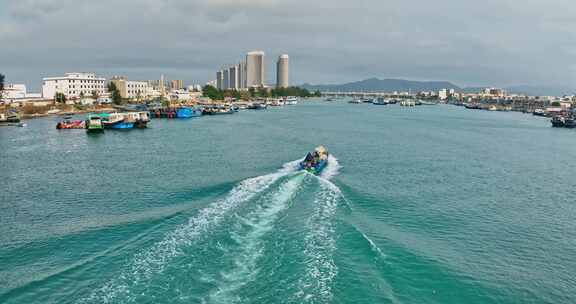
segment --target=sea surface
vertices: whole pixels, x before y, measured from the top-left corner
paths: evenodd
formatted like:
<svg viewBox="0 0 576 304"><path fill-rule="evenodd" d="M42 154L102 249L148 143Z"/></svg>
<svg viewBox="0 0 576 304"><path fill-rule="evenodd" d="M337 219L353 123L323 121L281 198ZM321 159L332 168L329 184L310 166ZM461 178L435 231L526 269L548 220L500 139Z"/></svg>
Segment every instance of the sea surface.
<svg viewBox="0 0 576 304"><path fill-rule="evenodd" d="M245 111L229 116L202 117L189 120L153 120L147 130L109 131L100 135L88 135L82 130L55 130L57 117L29 120L26 128L0 127L0 303L444 303L576 303L576 130L551 128L549 120L519 113L475 111L447 105L410 108L316 101L262 111ZM333 154L322 177L296 171L297 161L321 143Z"/></svg>

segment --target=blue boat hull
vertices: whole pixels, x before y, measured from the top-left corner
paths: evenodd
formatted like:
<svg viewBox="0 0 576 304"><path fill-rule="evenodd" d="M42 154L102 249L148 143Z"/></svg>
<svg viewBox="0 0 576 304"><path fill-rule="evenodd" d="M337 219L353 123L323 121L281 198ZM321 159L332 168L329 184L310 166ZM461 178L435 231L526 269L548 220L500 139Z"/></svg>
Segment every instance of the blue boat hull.
<svg viewBox="0 0 576 304"><path fill-rule="evenodd" d="M130 129L134 128L134 123L130 122L129 122L119 121L121 122L111 123L103 122L104 128L109 129Z"/></svg>
<svg viewBox="0 0 576 304"><path fill-rule="evenodd" d="M197 117L202 115L202 111L197 109L183 108L181 108L176 111L176 118L190 118Z"/></svg>
<svg viewBox="0 0 576 304"><path fill-rule="evenodd" d="M319 175L327 165L328 161L326 160L320 160L315 166L308 168L307 168L305 163L303 162L302 161L299 165L299 170L303 170L316 175Z"/></svg>

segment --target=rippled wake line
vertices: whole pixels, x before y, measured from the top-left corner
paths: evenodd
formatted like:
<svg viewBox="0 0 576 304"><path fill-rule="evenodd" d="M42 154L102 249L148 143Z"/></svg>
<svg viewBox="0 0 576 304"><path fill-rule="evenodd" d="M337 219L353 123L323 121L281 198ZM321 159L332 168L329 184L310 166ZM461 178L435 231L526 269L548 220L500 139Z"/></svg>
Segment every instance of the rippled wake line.
<svg viewBox="0 0 576 304"><path fill-rule="evenodd" d="M83 303L119 303L134 302L136 295L131 293L131 288L145 283L150 280L153 275L162 272L172 259L182 254L182 249L190 245L204 234L208 232L220 223L228 213L243 203L253 198L258 194L265 190L281 178L296 170L299 160L284 164L283 168L274 173L245 180L231 190L227 197L212 204L203 209L195 216L189 219L188 223L182 225L170 233L162 240L151 247L135 255L131 264L117 278L113 279L94 291L89 297L79 301Z"/></svg>
<svg viewBox="0 0 576 304"><path fill-rule="evenodd" d="M332 282L338 273L338 269L334 261L333 256L336 247L335 224L333 220L337 210L338 200L343 196L337 186L327 180L320 178L320 189L315 199L314 204L315 208L312 215L307 221L307 229L308 233L305 237L305 246L304 253L306 257L306 271L303 277L299 281L299 290L295 295L297 302L314 303L327 303L331 302L333 297L332 288Z"/></svg>
<svg viewBox="0 0 576 304"><path fill-rule="evenodd" d="M236 225L231 234L235 242L239 245L239 249L234 251L234 268L221 274L222 278L218 281L216 290L210 294L208 299L204 302L213 303L233 303L243 301L235 293L247 284L255 280L259 272L258 265L258 261L264 252L264 237L272 231L278 219L284 211L290 207L290 203L297 193L306 175L300 174L290 179L280 186L279 189L270 195L262 198L263 202L255 210L245 217Z"/></svg>

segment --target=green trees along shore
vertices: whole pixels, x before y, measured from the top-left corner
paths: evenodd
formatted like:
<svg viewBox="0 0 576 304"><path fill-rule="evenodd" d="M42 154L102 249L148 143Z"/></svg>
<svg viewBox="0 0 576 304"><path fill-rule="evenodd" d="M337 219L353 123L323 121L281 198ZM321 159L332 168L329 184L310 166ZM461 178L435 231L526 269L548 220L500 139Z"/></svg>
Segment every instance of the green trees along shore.
<svg viewBox="0 0 576 304"><path fill-rule="evenodd" d="M273 98L290 96L301 97L319 97L320 93L319 91L312 93L306 89L298 87L278 88L269 89L265 88L251 88L247 91L242 91L230 89L231 90L221 90L209 85L203 86L203 96L215 100L222 100L227 97L231 97L237 99L242 99L246 100L252 98Z"/></svg>

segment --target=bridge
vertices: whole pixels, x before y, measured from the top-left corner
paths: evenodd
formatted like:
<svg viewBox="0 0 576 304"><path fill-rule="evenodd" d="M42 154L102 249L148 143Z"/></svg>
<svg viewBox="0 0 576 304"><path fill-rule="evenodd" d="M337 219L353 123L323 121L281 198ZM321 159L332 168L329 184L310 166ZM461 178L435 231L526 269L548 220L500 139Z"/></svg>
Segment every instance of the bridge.
<svg viewBox="0 0 576 304"><path fill-rule="evenodd" d="M391 98L412 97L416 95L406 92L365 92L343 91L325 91L321 93L323 97L344 97L367 98L371 98L386 97Z"/></svg>

